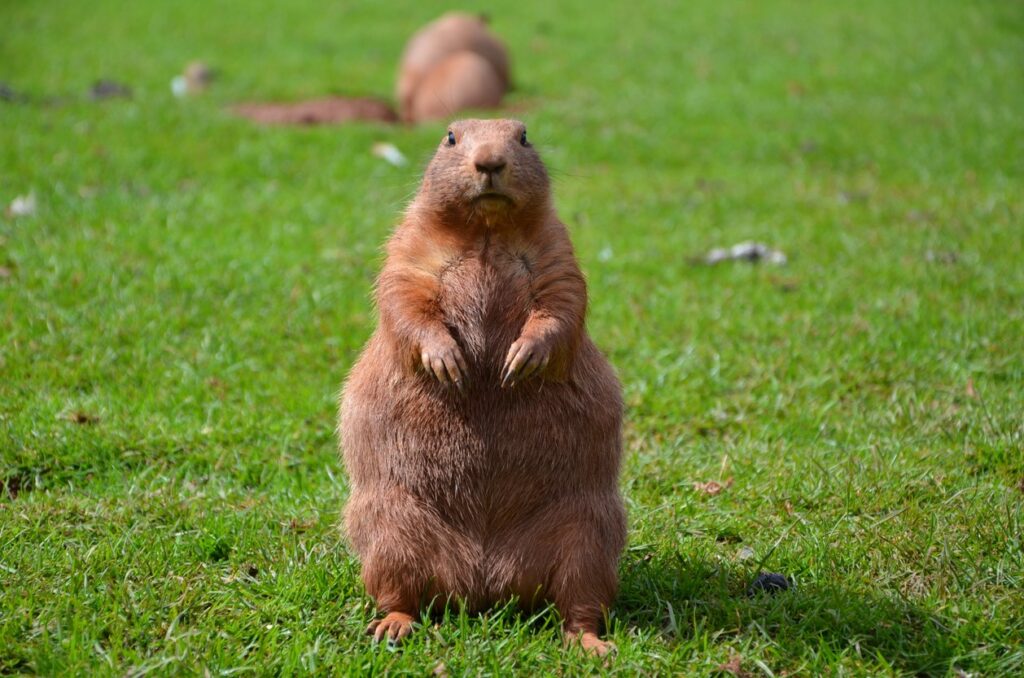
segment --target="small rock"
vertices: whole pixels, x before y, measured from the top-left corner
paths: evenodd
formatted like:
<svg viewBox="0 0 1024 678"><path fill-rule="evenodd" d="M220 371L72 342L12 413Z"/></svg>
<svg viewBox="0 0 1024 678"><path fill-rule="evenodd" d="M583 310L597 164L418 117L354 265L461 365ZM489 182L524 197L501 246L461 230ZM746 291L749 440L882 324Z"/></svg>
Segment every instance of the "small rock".
<svg viewBox="0 0 1024 678"><path fill-rule="evenodd" d="M752 597L761 592L766 592L770 594L775 594L776 592L788 590L791 586L791 582L786 576L776 573L771 573L761 572L755 579L747 589L747 595Z"/></svg>
<svg viewBox="0 0 1024 678"><path fill-rule="evenodd" d="M710 496L714 496L720 493L725 489L730 488L735 480L731 477L730 477L721 483L717 481L697 482L693 484L694 490Z"/></svg>
<svg viewBox="0 0 1024 678"><path fill-rule="evenodd" d="M785 265L788 261L786 256L782 251L771 248L764 244L750 241L745 241L728 248L716 248L709 251L703 260L705 264L714 265L726 261L746 261L752 263L763 261L776 265Z"/></svg>
<svg viewBox="0 0 1024 678"><path fill-rule="evenodd" d="M407 159L395 145L387 142L378 142L373 145L371 150L374 156L383 159L393 166L400 167L407 164Z"/></svg>
<svg viewBox="0 0 1024 678"><path fill-rule="evenodd" d="M184 75L179 75L172 78L170 87L173 95L178 98L182 98L188 94L188 82Z"/></svg>
<svg viewBox="0 0 1024 678"><path fill-rule="evenodd" d="M26 101L26 97L12 88L7 82L0 81L0 101L12 103L20 103Z"/></svg>
<svg viewBox="0 0 1024 678"><path fill-rule="evenodd" d="M216 72L205 63L197 60L187 64L183 73L173 78L171 82L171 90L175 97L182 97L192 94L197 94L205 90L216 77Z"/></svg>
<svg viewBox="0 0 1024 678"><path fill-rule="evenodd" d="M216 72L202 61L193 61L188 64L184 72L184 76L189 84L190 90L195 91L200 91L212 83L216 76Z"/></svg>
<svg viewBox="0 0 1024 678"><path fill-rule="evenodd" d="M110 79L100 79L93 83L89 91L89 95L92 100L96 101L114 98L130 98L133 92L128 86Z"/></svg>
<svg viewBox="0 0 1024 678"><path fill-rule="evenodd" d="M36 198L34 192L22 196L18 196L11 202L6 211L8 216L13 217L31 216L36 212L37 206Z"/></svg>

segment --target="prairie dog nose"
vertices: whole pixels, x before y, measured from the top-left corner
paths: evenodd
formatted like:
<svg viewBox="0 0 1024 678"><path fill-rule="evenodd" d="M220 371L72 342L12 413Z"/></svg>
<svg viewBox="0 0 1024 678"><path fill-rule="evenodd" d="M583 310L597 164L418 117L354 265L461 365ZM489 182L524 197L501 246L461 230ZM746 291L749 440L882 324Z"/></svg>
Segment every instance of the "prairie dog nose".
<svg viewBox="0 0 1024 678"><path fill-rule="evenodd" d="M500 174L507 164L505 157L498 151L489 146L485 146L478 149L472 158L477 171L484 174L493 175Z"/></svg>

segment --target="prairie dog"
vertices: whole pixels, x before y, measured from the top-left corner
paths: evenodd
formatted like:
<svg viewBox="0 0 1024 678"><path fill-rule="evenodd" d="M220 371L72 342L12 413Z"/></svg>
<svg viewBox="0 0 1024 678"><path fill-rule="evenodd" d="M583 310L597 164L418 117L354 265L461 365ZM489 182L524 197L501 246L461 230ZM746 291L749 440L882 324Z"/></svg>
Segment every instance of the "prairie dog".
<svg viewBox="0 0 1024 678"><path fill-rule="evenodd" d="M444 15L421 29L410 38L401 57L396 93L400 117L406 122L419 122L413 111L413 102L416 92L430 73L448 58L461 52L468 52L480 56L492 66L494 73L486 76L489 82L488 88L499 92L498 101L507 89L509 82L509 57L504 44L488 29L485 21L481 17L459 12L453 12ZM444 115L449 115L457 109L450 107ZM464 81L468 73L458 71ZM433 86L438 86L435 78Z"/></svg>
<svg viewBox="0 0 1024 678"><path fill-rule="evenodd" d="M417 122L444 119L461 110L491 108L499 106L506 88L491 63L475 52L461 51L446 58L427 73L413 93L408 106L409 119Z"/></svg>
<svg viewBox="0 0 1024 678"><path fill-rule="evenodd" d="M379 325L347 378L340 407L341 449L352 488L343 519L348 537L361 562L363 581L385 616L369 626L376 639L402 640L425 605L450 603L476 610L515 597L526 607L549 600L560 610L567 639L601 655L611 646L599 638L600 624L616 595L618 562L626 537L625 512L618 486L621 451L622 391L612 368L585 332L586 287L566 230L552 206L548 175L521 122L510 120L466 120L451 124L426 170L420 189L388 243L387 258L375 286Z"/></svg>

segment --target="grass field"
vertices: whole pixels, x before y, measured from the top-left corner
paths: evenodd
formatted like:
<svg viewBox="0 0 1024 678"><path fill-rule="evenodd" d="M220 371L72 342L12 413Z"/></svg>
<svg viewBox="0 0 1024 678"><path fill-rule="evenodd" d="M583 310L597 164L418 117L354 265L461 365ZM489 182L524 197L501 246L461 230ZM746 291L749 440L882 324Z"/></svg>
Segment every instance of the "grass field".
<svg viewBox="0 0 1024 678"><path fill-rule="evenodd" d="M389 96L403 39L442 9L421 3L225 2L70 3L41 0L0 7L0 79L27 100L0 103L0 204L34 191L37 213L0 221L0 673L133 675L347 673L486 675L557 673L796 675L1018 675L1024 671L1024 9L1020 1L696 2L610 5L529 1L487 3L493 26L513 49L516 89L508 101L553 171L558 209L571 230L591 290L589 330L617 368L628 400L623 485L630 514L630 535L609 635L620 651L608 665L561 649L555 613L526 618L506 609L426 627L398 652L370 644L362 632L375 613L336 527L346 488L334 434L337 390L375 323L369 295L381 249L445 125L406 129L369 125L308 129L261 129L223 113L232 101L341 93ZM694 265L690 258L750 238L786 251L788 266ZM210 92L184 101L171 97L169 79L197 57L220 69ZM773 597L744 595L760 570L790 575L796 588ZM88 87L104 76L131 86L132 98L90 102ZM392 141L414 161L397 169L370 154L373 142ZM713 479L727 487L714 496L694 486Z"/></svg>

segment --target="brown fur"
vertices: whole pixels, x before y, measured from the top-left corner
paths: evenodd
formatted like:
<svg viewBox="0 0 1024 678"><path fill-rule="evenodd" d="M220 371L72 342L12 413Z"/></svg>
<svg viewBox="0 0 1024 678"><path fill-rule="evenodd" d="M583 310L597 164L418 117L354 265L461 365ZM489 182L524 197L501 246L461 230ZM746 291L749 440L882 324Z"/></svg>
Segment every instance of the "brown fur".
<svg viewBox="0 0 1024 678"><path fill-rule="evenodd" d="M371 627L377 637L403 638L422 605L451 602L476 610L516 596L526 606L551 600L563 616L566 637L599 654L609 648L596 634L617 590L617 563L625 540L625 514L617 483L621 452L621 390L614 373L585 331L586 288L566 230L552 207L546 170L533 148L519 144L523 126L515 120L457 122L452 125L456 146L443 141L426 171L420 190L387 246L387 258L376 285L379 326L347 379L341 403L340 430L344 460L352 486L344 520L349 539L361 560L364 584L386 616Z"/></svg>
<svg viewBox="0 0 1024 678"><path fill-rule="evenodd" d="M509 81L509 58L504 44L488 29L485 21L480 17L452 11L424 27L410 38L401 58L396 93L400 117L407 122L416 122L423 119L415 116L414 101L416 93L430 73L449 57L460 52L470 52L478 55L490 63L494 70L494 75L488 75L488 90L498 91L497 103L507 89ZM450 107L445 115L449 115L459 109ZM436 79L433 86L437 87Z"/></svg>
<svg viewBox="0 0 1024 678"><path fill-rule="evenodd" d="M496 108L501 102L505 88L493 66L485 59L474 52L462 51L448 57L429 72L416 89L409 104L410 119L418 122L444 119L449 117L455 112L472 109Z"/></svg>

